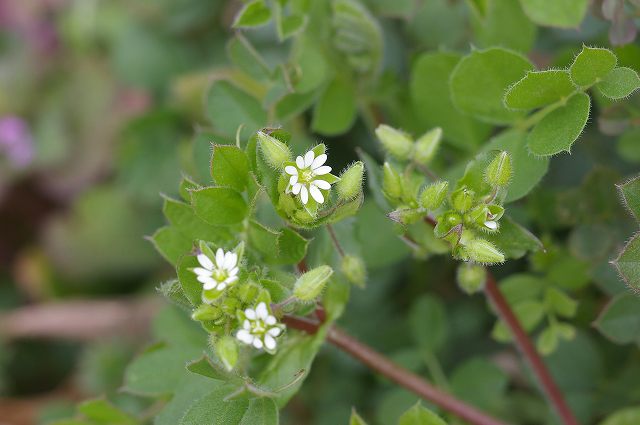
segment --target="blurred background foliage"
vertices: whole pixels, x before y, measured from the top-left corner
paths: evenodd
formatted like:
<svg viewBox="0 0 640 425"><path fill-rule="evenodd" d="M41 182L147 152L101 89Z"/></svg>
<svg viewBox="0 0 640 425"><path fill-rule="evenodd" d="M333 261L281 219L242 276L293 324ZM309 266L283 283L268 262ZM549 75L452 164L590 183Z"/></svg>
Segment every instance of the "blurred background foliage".
<svg viewBox="0 0 640 425"><path fill-rule="evenodd" d="M156 284L173 273L144 237L163 224L161 194L177 195L180 170L200 182L208 179L210 142L230 143L242 123L241 138L269 123L284 124L300 147L321 139L329 147L336 170L356 159L356 146L381 159L371 129L380 119L417 135L434 126L443 127L445 142L436 170L465 162L492 136L493 127L456 111L442 88L459 57L470 47L499 45L526 53L540 68L567 66L583 45L613 46L621 64L640 71L640 48L634 41L638 2L594 1L575 24L545 25L544 17L529 18L517 0L366 0L360 6L370 21L362 21L358 43L335 36L343 25L328 1L292 2L293 15L297 7L312 11L287 26L273 22L242 34L231 28L241 1L163 0L148 2L85 0L2 0L0 6L0 307L5 313L29 306L83 298L152 298ZM592 325L610 298L627 299L625 286L609 263L637 227L621 205L613 185L637 172L640 161L640 95L616 105L597 97L588 129L571 154L552 159L548 174L527 200L510 205L509 213L541 237L547 250L495 269L510 303L522 309L521 317L536 339L558 318L546 310L542 293L553 287L572 298L564 318L574 336L545 347L547 363L582 423L596 423L611 412L640 401L640 340L611 340L605 327ZM356 290L341 325L401 364L481 408L519 424L552 424L551 414L519 360L481 296L467 297L455 286L455 263L442 257L410 262L410 248L397 237L392 224L369 198L358 217L338 232L354 233L370 271L366 290ZM0 337L0 418L14 425L41 424L70 414L74 401L104 394L127 411L154 411L143 399L119 391L126 362L146 345L147 336L98 334L88 342L64 338ZM374 424L391 424L417 397L376 377L349 357L327 346L322 351L304 388L283 413L283 424L344 424L353 405ZM629 300L627 308L639 308L637 299Z"/></svg>

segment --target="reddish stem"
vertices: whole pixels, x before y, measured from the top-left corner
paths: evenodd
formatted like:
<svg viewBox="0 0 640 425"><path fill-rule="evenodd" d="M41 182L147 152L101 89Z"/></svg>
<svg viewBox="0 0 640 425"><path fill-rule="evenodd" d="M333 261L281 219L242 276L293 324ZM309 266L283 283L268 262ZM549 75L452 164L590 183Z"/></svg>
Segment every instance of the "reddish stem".
<svg viewBox="0 0 640 425"><path fill-rule="evenodd" d="M399 385L416 394L425 400L436 405L473 425L507 425L492 417L440 390L427 382L419 376L405 369L343 331L336 326L332 326L329 330L327 336L328 341L372 369ZM300 330L312 334L318 331L319 323L307 318L292 316L284 316L283 321L288 327Z"/></svg>
<svg viewBox="0 0 640 425"><path fill-rule="evenodd" d="M560 418L565 425L578 425L578 422L567 405L563 395L560 391L531 341L519 322L497 285L494 276L488 272L485 288L485 292L488 298L493 304L504 322L508 327L513 335L517 346L530 365L541 386L544 393L555 409Z"/></svg>

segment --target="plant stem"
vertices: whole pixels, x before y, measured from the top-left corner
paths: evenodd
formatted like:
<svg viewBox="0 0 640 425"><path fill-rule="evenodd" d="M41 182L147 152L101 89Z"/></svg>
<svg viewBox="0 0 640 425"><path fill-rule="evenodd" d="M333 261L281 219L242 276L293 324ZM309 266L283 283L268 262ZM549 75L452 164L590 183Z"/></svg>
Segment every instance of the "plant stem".
<svg viewBox="0 0 640 425"><path fill-rule="evenodd" d="M485 294L495 307L498 313L511 332L514 337L516 345L531 367L548 400L553 406L561 420L566 425L578 425L578 422L567 405L563 396L527 334L524 330L498 287L494 277L491 273L487 273L487 281L485 287Z"/></svg>
<svg viewBox="0 0 640 425"><path fill-rule="evenodd" d="M327 224L326 227L334 245L340 256L340 257L344 257L345 253L340 244L338 240L334 230L331 224Z"/></svg>
<svg viewBox="0 0 640 425"><path fill-rule="evenodd" d="M427 382L419 376L398 365L383 355L377 352L367 345L359 341L336 326L332 326L327 333L327 340L334 345L377 372L399 385L419 396L423 399L438 406L473 425L506 425L506 424L490 416L444 392ZM288 327L304 331L311 334L317 331L320 324L310 319L293 316L284 316L283 321Z"/></svg>

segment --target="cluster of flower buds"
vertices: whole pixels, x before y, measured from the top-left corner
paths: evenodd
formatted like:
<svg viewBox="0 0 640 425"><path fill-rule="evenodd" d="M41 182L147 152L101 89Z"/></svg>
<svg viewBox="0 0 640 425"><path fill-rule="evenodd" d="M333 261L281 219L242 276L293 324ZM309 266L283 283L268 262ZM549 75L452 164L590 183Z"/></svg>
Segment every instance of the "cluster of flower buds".
<svg viewBox="0 0 640 425"><path fill-rule="evenodd" d="M389 161L384 163L382 189L386 198L395 209L389 214L390 218L406 227L419 222L426 222L434 225L433 233L437 239L444 240L449 243L454 257L461 260L484 264L502 263L505 258L502 252L483 235L499 232L499 222L504 213L502 202L512 175L512 167L510 154L504 151L493 154L483 164L477 160L467 169L476 170L479 165L484 164L481 172L469 172L451 188L448 181L438 179L426 168L433 159L439 145L442 133L439 127L429 131L415 141L405 133L382 124L376 131L377 136L390 157ZM425 185L425 174L432 179L431 183Z"/></svg>

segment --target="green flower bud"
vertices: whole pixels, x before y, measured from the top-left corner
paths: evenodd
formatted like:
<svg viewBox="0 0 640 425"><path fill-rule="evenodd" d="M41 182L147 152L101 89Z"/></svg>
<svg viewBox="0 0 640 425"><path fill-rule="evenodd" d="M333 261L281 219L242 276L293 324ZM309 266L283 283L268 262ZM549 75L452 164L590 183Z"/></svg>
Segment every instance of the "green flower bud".
<svg viewBox="0 0 640 425"><path fill-rule="evenodd" d="M505 262L504 254L499 250L490 242L484 239L478 238L473 238L466 242L464 249L469 259L475 262L483 264L493 264Z"/></svg>
<svg viewBox="0 0 640 425"><path fill-rule="evenodd" d="M383 190L387 196L392 199L401 199L403 191L402 186L402 180L400 174L387 162L384 163L383 170Z"/></svg>
<svg viewBox="0 0 640 425"><path fill-rule="evenodd" d="M410 158L413 148L413 142L407 134L399 130L393 128L387 125L382 124L377 127L375 131L376 135L388 153L399 159L406 160Z"/></svg>
<svg viewBox="0 0 640 425"><path fill-rule="evenodd" d="M226 297L220 306L223 312L229 315L235 315L236 310L240 307L241 304L239 299L238 299L234 297Z"/></svg>
<svg viewBox="0 0 640 425"><path fill-rule="evenodd" d="M416 141L415 148L414 160L423 165L427 165L434 157L440 144L442 133L442 128L436 127L423 135Z"/></svg>
<svg viewBox="0 0 640 425"><path fill-rule="evenodd" d="M436 237L441 238L445 237L452 229L462 223L462 216L455 212L450 211L438 217L437 223L434 229L434 233Z"/></svg>
<svg viewBox="0 0 640 425"><path fill-rule="evenodd" d="M299 277L294 286L293 295L297 298L303 301L312 301L321 293L330 277L333 273L333 270L330 266L324 265L313 269L305 273Z"/></svg>
<svg viewBox="0 0 640 425"><path fill-rule="evenodd" d="M448 191L448 181L439 181L431 184L425 188L422 192L420 196L420 203L422 207L428 210L432 211L437 209L441 206L445 199L447 195Z"/></svg>
<svg viewBox="0 0 640 425"><path fill-rule="evenodd" d="M193 311L192 315L192 319L198 321L214 321L218 319L222 316L222 311L217 307L209 304L203 303L198 308Z"/></svg>
<svg viewBox="0 0 640 425"><path fill-rule="evenodd" d="M292 160L292 156L288 146L277 139L259 130L257 134L258 145L266 162L274 168L281 168L284 163Z"/></svg>
<svg viewBox="0 0 640 425"><path fill-rule="evenodd" d="M366 267L363 260L359 257L347 254L342 258L341 269L344 274L350 282L360 287L364 287L366 279Z"/></svg>
<svg viewBox="0 0 640 425"><path fill-rule="evenodd" d="M398 223L405 225L413 223L422 219L425 213L422 210L409 208L400 208L391 212L387 215L390 219Z"/></svg>
<svg viewBox="0 0 640 425"><path fill-rule="evenodd" d="M474 200L474 192L466 187L462 187L452 193L451 198L452 205L454 209L461 212L465 212L469 210L473 204Z"/></svg>
<svg viewBox="0 0 640 425"><path fill-rule="evenodd" d="M457 269L457 282L460 288L466 293L471 295L480 291L483 289L486 281L486 269L481 265L466 262L460 264Z"/></svg>
<svg viewBox="0 0 640 425"><path fill-rule="evenodd" d="M230 336L224 336L216 341L215 346L215 350L216 354L223 364L228 371L232 371L237 362L238 358L238 347L236 341L236 339Z"/></svg>
<svg viewBox="0 0 640 425"><path fill-rule="evenodd" d="M237 296L243 304L252 304L258 295L259 289L255 284L248 283L239 287L237 291Z"/></svg>
<svg viewBox="0 0 640 425"><path fill-rule="evenodd" d="M508 152L502 151L495 157L487 167L485 171L485 181L493 187L504 187L508 185L512 176L512 172L511 157Z"/></svg>
<svg viewBox="0 0 640 425"><path fill-rule="evenodd" d="M364 165L362 162L358 161L345 170L340 176L340 180L335 185L339 199L344 200L350 200L355 198L361 193L364 175Z"/></svg>

